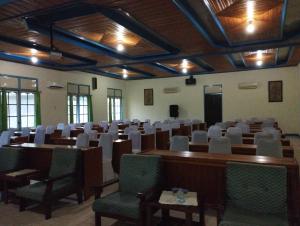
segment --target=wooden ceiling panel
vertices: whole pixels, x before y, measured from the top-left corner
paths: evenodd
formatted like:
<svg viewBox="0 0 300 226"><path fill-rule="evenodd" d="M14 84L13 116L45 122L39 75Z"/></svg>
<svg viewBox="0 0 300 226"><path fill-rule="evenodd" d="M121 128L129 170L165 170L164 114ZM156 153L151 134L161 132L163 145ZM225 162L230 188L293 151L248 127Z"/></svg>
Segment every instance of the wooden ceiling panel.
<svg viewBox="0 0 300 226"><path fill-rule="evenodd" d="M124 73L128 75L129 79L131 77L137 77L141 75L141 74L125 69L124 69L117 67L111 67L102 69L104 71L109 73L113 73L118 75L123 76Z"/></svg>
<svg viewBox="0 0 300 226"><path fill-rule="evenodd" d="M202 59L212 67L216 72L227 71L231 71L235 70L235 69L226 58L225 56L205 56L200 58Z"/></svg>
<svg viewBox="0 0 300 226"><path fill-rule="evenodd" d="M191 73L195 73L204 71L203 68L198 65L190 60L183 59L181 60L175 60L165 61L159 62L162 64L173 69L174 69L180 73L182 73L182 71L185 67L187 70L187 74Z"/></svg>
<svg viewBox="0 0 300 226"><path fill-rule="evenodd" d="M145 40L136 34L131 32L122 26L118 24L107 18L99 13L95 14L69 19L57 22L56 25L59 27L72 32L79 35L110 47L116 50L118 44L124 45L125 49L124 53L128 54L132 56L141 55L148 55L166 53L165 51Z"/></svg>
<svg viewBox="0 0 300 226"><path fill-rule="evenodd" d="M121 8L132 16L137 20L142 23L148 27L156 33L168 40L170 44L178 48L182 51L182 54L189 54L194 53L205 52L213 50L209 43L205 40L191 23L181 12L175 5L171 0L164 1L158 0L151 0L143 1L137 0L101 1L101 3L97 0L89 0L89 2L94 3L100 5L104 5L108 6Z"/></svg>
<svg viewBox="0 0 300 226"><path fill-rule="evenodd" d="M249 52L243 53L243 57L245 61L247 66L255 67L257 62L257 61L261 60L262 62L262 66L266 66L267 65L272 66L270 65L275 65L276 53L277 50L275 49L269 49L261 51L261 56L258 56L257 52Z"/></svg>

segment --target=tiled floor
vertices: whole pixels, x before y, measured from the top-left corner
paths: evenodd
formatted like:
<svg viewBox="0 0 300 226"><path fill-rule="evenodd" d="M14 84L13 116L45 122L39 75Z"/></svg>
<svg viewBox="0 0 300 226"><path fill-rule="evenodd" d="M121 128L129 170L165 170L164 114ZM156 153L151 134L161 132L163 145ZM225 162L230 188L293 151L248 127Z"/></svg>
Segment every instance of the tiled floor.
<svg viewBox="0 0 300 226"><path fill-rule="evenodd" d="M53 217L49 220L44 220L44 216L38 208L34 208L33 210L29 210L22 212L18 212L18 206L13 204L4 205L3 203L0 203L0 226L67 226L90 226L94 225L94 215L91 206L93 202L93 199L90 200L80 205L75 202L67 200L60 202L58 207L53 211ZM209 212L206 212L205 220L206 222L206 226L217 226L215 215L213 211ZM300 138L291 138L292 144L295 150L295 156L299 162L300 160ZM110 226L115 224L114 220L106 218L102 218L102 226ZM112 192L117 189L117 185L112 185L104 190L104 195ZM178 216L182 216L177 213L172 213Z"/></svg>

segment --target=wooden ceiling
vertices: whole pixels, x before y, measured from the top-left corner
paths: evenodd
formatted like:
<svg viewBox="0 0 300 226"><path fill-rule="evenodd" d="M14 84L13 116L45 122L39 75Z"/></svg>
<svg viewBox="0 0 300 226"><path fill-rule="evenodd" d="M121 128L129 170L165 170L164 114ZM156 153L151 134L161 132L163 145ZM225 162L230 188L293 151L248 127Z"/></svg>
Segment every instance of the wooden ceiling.
<svg viewBox="0 0 300 226"><path fill-rule="evenodd" d="M300 60L300 17L296 10L300 7L299 0L207 0L203 1L195 0L148 0L144 1L136 0L89 0L85 1L67 0L12 0L0 2L0 59L62 70L74 70L85 71L120 79L137 79L158 78L248 70L262 68L293 66L298 64ZM53 36L53 47L50 43L51 27ZM34 64L31 57L36 57L40 60ZM248 32L249 23L253 28L253 32Z"/></svg>

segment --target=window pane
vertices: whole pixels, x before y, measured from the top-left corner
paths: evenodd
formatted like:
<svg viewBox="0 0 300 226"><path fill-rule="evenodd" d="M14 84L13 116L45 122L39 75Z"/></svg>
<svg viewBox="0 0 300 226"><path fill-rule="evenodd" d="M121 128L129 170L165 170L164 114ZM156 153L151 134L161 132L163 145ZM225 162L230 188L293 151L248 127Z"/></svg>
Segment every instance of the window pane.
<svg viewBox="0 0 300 226"><path fill-rule="evenodd" d="M84 112L84 106L80 106L80 114L83 114Z"/></svg>
<svg viewBox="0 0 300 226"><path fill-rule="evenodd" d="M33 116L28 116L28 123L27 127L34 127L35 125L35 117Z"/></svg>
<svg viewBox="0 0 300 226"><path fill-rule="evenodd" d="M88 122L88 117L89 116L85 115L84 116L83 122Z"/></svg>
<svg viewBox="0 0 300 226"><path fill-rule="evenodd" d="M27 108L28 110L27 105L21 105L21 114L22 116L27 115Z"/></svg>
<svg viewBox="0 0 300 226"><path fill-rule="evenodd" d="M35 105L28 105L28 115L35 115L34 106Z"/></svg>
<svg viewBox="0 0 300 226"><path fill-rule="evenodd" d="M21 93L21 104L27 104L27 93Z"/></svg>
<svg viewBox="0 0 300 226"><path fill-rule="evenodd" d="M17 124L17 117L9 117L9 128L17 128L18 127Z"/></svg>
<svg viewBox="0 0 300 226"><path fill-rule="evenodd" d="M84 119L84 115L80 115L80 123L85 122Z"/></svg>
<svg viewBox="0 0 300 226"><path fill-rule="evenodd" d="M9 92L8 95L8 103L11 104L17 104L17 96L16 92Z"/></svg>
<svg viewBox="0 0 300 226"><path fill-rule="evenodd" d="M28 93L28 104L35 104L34 101L34 94L32 93Z"/></svg>
<svg viewBox="0 0 300 226"><path fill-rule="evenodd" d="M8 115L11 116L17 116L17 105L9 105L8 108Z"/></svg>
<svg viewBox="0 0 300 226"><path fill-rule="evenodd" d="M26 117L21 117L21 127L28 127L27 121L27 117L25 116Z"/></svg>

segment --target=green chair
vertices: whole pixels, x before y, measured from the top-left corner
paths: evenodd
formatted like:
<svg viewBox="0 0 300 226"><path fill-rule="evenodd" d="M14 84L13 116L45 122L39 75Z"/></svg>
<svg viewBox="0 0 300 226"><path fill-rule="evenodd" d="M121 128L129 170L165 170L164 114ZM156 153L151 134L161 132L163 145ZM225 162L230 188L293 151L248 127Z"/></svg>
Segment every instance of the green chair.
<svg viewBox="0 0 300 226"><path fill-rule="evenodd" d="M287 210L287 171L285 167L277 166L270 166L255 164L247 164L230 162L227 166L226 175L226 194L225 207L222 220L218 226L288 226L289 224Z"/></svg>
<svg viewBox="0 0 300 226"><path fill-rule="evenodd" d="M160 187L161 165L160 157L149 155L150 156L129 154L127 155L123 155L121 159L121 165L119 181L119 191L100 198L103 186L96 193L96 199L92 207L95 215L96 226L101 226L101 216L116 218L122 221L128 221L140 226L145 225L145 212L144 203L153 198L159 191Z"/></svg>
<svg viewBox="0 0 300 226"><path fill-rule="evenodd" d="M1 148L0 149L0 191L3 191L4 187L2 179L1 180L2 176L3 175L12 171L14 171L22 168L23 164L23 162L24 152L19 148L3 147ZM2 198L4 197L2 196L1 196Z"/></svg>
<svg viewBox="0 0 300 226"><path fill-rule="evenodd" d="M45 209L45 218L47 219L51 218L52 208L53 202L60 199L68 196L76 192L79 205L82 201L81 176L80 157L81 151L74 149L70 150L70 149L55 148L52 153L52 158L50 170L48 179L29 185L16 189L16 194L20 199L20 211L25 210L26 206L26 201L31 200L42 203Z"/></svg>

